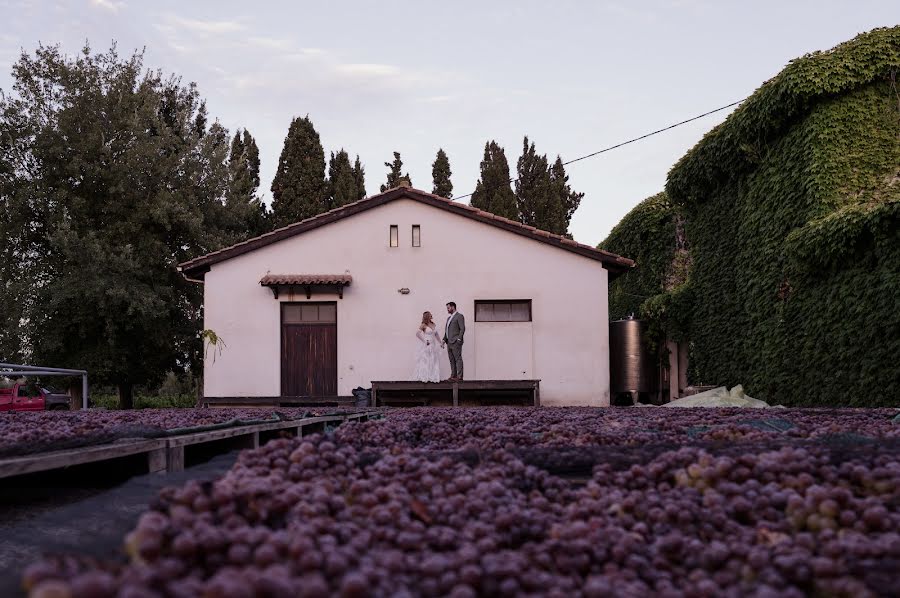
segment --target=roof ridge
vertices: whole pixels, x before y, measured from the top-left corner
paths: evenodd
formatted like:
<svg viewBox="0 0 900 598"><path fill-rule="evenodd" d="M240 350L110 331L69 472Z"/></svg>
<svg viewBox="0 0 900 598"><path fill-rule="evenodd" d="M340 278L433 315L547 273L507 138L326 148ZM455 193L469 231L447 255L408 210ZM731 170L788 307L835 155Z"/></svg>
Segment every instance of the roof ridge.
<svg viewBox="0 0 900 598"><path fill-rule="evenodd" d="M415 200L419 198L431 202L440 202L439 205L432 204L510 231L517 231L535 240L556 241L553 245L565 249L573 250L582 255L603 257L602 261L608 261L622 267L634 267L634 261L612 253L536 227L514 220L441 196L411 187L397 186L375 195L368 196L303 220L280 227L274 230L191 259L178 264L178 270L183 271L229 259L230 254L238 255L298 234L315 227L315 223L325 220L330 222L342 218L342 214L348 212L352 215L358 211L364 210L366 204L375 203L379 204L405 197Z"/></svg>

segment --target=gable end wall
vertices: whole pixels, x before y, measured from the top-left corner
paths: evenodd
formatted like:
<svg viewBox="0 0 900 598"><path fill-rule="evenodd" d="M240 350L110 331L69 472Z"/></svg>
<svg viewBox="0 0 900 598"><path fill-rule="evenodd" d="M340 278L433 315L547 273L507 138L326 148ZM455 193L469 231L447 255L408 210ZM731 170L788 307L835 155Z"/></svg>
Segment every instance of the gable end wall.
<svg viewBox="0 0 900 598"><path fill-rule="evenodd" d="M598 262L415 201L398 200L212 266L205 278L205 327L214 330L227 345L214 359L210 350L205 363L204 390L206 396L276 396L280 394L280 302L307 301L305 294L278 296L258 284L264 274L341 274L347 271L354 279L340 300L336 294L313 294L311 301L336 301L338 308L338 394L347 396L357 386L368 388L372 380L405 380L411 377L417 342L415 333L423 311L430 310L441 328L446 318L445 302L455 300L467 323L464 357L467 379L541 378L541 398L544 405L608 405L609 399L607 272ZM483 299L532 299L532 323L475 323L474 301ZM422 247L411 247L411 226L421 225ZM399 225L399 247L389 248L389 226ZM449 375L449 363L444 351L441 361L443 379ZM403 287L411 290L406 296L397 291Z"/></svg>

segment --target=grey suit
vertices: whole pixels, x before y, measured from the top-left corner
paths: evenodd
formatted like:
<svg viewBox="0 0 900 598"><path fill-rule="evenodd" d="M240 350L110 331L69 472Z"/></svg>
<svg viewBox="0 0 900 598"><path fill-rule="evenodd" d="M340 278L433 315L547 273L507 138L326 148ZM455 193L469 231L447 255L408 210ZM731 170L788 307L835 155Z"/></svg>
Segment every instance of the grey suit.
<svg viewBox="0 0 900 598"><path fill-rule="evenodd" d="M463 379L463 367L462 350L464 341L465 327L465 320L462 314L457 311L450 317L448 325L445 328L444 342L446 343L451 367L451 377L456 378Z"/></svg>

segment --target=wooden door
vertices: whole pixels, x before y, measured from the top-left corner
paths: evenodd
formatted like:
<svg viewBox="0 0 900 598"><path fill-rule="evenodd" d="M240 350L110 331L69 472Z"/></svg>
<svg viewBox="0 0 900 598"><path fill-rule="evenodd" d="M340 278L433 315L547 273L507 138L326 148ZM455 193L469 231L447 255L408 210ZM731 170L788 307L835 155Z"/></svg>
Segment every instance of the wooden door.
<svg viewBox="0 0 900 598"><path fill-rule="evenodd" d="M337 395L337 336L336 303L283 303L282 308L281 361L281 395L317 397Z"/></svg>

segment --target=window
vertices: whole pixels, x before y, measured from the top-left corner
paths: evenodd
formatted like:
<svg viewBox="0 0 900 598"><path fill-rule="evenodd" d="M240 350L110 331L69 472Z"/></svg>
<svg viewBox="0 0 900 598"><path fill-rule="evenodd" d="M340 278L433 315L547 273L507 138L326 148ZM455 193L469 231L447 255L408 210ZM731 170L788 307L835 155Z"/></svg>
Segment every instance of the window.
<svg viewBox="0 0 900 598"><path fill-rule="evenodd" d="M421 247L421 236L420 225L412 225L412 247Z"/></svg>
<svg viewBox="0 0 900 598"><path fill-rule="evenodd" d="M34 398L40 396L40 393L36 384L32 382L19 386L18 396L21 398Z"/></svg>
<svg viewBox="0 0 900 598"><path fill-rule="evenodd" d="M336 305L332 303L283 303L283 324L336 323Z"/></svg>
<svg viewBox="0 0 900 598"><path fill-rule="evenodd" d="M475 322L528 322L532 321L531 300L492 300L488 301L475 301Z"/></svg>
<svg viewBox="0 0 900 598"><path fill-rule="evenodd" d="M390 247L399 247L399 232L398 225L390 225Z"/></svg>

